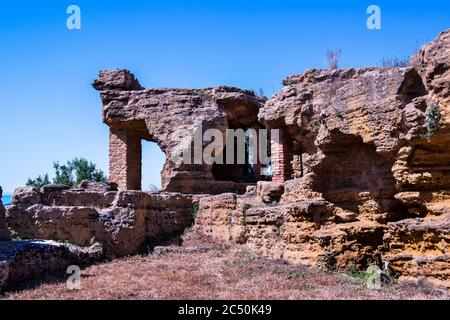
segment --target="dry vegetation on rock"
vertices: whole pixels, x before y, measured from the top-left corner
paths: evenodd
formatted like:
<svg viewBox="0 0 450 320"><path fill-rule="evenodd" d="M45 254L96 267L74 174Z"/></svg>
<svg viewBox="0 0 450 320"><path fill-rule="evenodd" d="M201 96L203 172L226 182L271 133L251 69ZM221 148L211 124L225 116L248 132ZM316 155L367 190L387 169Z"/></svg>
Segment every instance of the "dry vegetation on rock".
<svg viewBox="0 0 450 320"><path fill-rule="evenodd" d="M381 290L369 290L355 277L345 274L316 271L302 266L295 266L279 260L264 259L236 246L223 246L203 236L189 234L183 248L208 245L209 251L188 253L178 252L156 255L128 257L111 262L92 266L82 272L82 289L78 291L71 291L67 289L64 279L54 277L21 284L21 289L29 287L27 290L7 293L4 299L217 299L389 299L448 299L446 292L435 288L425 282L386 286Z"/></svg>

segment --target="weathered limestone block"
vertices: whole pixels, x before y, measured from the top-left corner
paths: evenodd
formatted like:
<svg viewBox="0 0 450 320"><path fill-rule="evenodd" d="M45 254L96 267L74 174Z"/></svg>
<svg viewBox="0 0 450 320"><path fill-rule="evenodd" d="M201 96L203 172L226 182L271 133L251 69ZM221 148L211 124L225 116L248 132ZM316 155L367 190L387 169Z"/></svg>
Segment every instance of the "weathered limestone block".
<svg viewBox="0 0 450 320"><path fill-rule="evenodd" d="M101 246L95 245L88 248L80 248L75 246L49 241L5 241L0 243L0 292L19 282L34 278L47 273L62 272L66 272L67 267L74 265L83 267L99 261L103 258L103 252Z"/></svg>
<svg viewBox="0 0 450 320"><path fill-rule="evenodd" d="M384 259L390 261L392 267L397 273L401 275L401 279L407 279L425 277L437 285L445 287L450 289L450 214L440 215L442 216L414 219L409 219L391 223L388 224L388 229L384 237L384 241L387 249Z"/></svg>
<svg viewBox="0 0 450 320"><path fill-rule="evenodd" d="M281 258L296 263L302 263L318 267L332 269L346 269L354 266L363 269L370 263L377 262L380 258L384 226L374 221L355 221L354 217L345 221L339 220L338 215L341 211L329 202L319 198L307 199L283 205L273 206L266 206L245 197L231 194L201 198L200 207L196 221L196 228L201 231L222 241L231 241L243 244L253 251L261 255L273 258Z"/></svg>
<svg viewBox="0 0 450 320"><path fill-rule="evenodd" d="M154 245L166 239L178 236L193 222L192 207L192 197L180 194L148 193L133 191L118 192L110 191L106 192L82 191L78 188L70 190L43 190L19 188L13 195L14 201L7 211L7 223L14 236L26 239L43 239L65 241L79 246L86 247L94 243L100 243L105 249L105 253L110 256L123 256L137 253L145 246L151 250Z"/></svg>
<svg viewBox="0 0 450 320"><path fill-rule="evenodd" d="M118 186L116 183L106 182L95 182L87 180L84 180L79 184L73 188L72 187L73 190L86 191L100 192L104 193L118 190Z"/></svg>
<svg viewBox="0 0 450 320"><path fill-rule="evenodd" d="M270 182L261 181L257 183L257 194L260 199L265 203L278 203L280 200L284 192L284 184L282 183Z"/></svg>
<svg viewBox="0 0 450 320"><path fill-rule="evenodd" d="M40 203L41 199L41 194L39 190L40 189L28 187L22 187L14 190L11 201L13 205L20 203L21 204L25 206L29 206L34 205Z"/></svg>
<svg viewBox="0 0 450 320"><path fill-rule="evenodd" d="M448 67L450 66L450 57L449 53L450 47L450 29L447 29L440 34L436 39L428 44L424 45L416 55L412 57L411 62L413 64L417 67L424 80L424 82L431 94L431 98L436 102L439 102L441 107L443 125L447 128L450 124L449 117L449 101L450 91L448 87L448 84L450 80L450 71Z"/></svg>
<svg viewBox="0 0 450 320"><path fill-rule="evenodd" d="M143 88L139 82L133 74L127 70L117 69L116 70L104 71L100 71L99 78L95 80L93 84L94 88L100 91L111 90L121 90L125 91L130 90L142 90Z"/></svg>
<svg viewBox="0 0 450 320"><path fill-rule="evenodd" d="M0 186L0 241L10 240L10 233L7 227L5 217L5 209L1 200L2 196L2 189Z"/></svg>
<svg viewBox="0 0 450 320"><path fill-rule="evenodd" d="M103 209L112 206L116 196L117 192L112 191L106 192L89 191L77 190L63 190L65 191L49 192L41 193L41 199L40 203L46 206L68 206L89 207L99 209Z"/></svg>
<svg viewBox="0 0 450 320"><path fill-rule="evenodd" d="M231 234L230 227L234 222L232 218L234 210L237 210L237 199L235 194L223 194L215 196L201 198L199 202L199 209L195 224L196 228L200 230L206 234L223 241L231 241L233 237Z"/></svg>
<svg viewBox="0 0 450 320"><path fill-rule="evenodd" d="M245 232L244 237L246 246L255 252L261 255L278 259L283 257L285 243L281 240L280 229L284 222L284 213L277 207L257 207L255 208L250 208L244 211L242 222Z"/></svg>
<svg viewBox="0 0 450 320"><path fill-rule="evenodd" d="M51 239L63 241L68 241L76 245L83 246L87 246L99 231L101 227L99 223L99 214L95 209L86 207L79 207L45 206L41 204L37 204L26 208L14 205L9 208L7 214L8 225L16 236L25 239Z"/></svg>

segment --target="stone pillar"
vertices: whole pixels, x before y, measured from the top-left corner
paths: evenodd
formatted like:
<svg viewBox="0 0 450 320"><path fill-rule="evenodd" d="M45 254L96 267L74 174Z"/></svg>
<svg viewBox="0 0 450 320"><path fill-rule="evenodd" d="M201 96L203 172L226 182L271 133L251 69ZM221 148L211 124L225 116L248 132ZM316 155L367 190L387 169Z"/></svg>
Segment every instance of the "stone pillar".
<svg viewBox="0 0 450 320"><path fill-rule="evenodd" d="M272 182L284 182L292 178L292 165L291 163L293 159L292 142L284 130L280 129L279 132L279 137L278 141L272 134L271 145L271 155L272 177Z"/></svg>
<svg viewBox="0 0 450 320"><path fill-rule="evenodd" d="M140 136L128 130L110 128L109 155L109 166L110 182L114 182L118 184L118 190L141 190L142 164L142 149Z"/></svg>

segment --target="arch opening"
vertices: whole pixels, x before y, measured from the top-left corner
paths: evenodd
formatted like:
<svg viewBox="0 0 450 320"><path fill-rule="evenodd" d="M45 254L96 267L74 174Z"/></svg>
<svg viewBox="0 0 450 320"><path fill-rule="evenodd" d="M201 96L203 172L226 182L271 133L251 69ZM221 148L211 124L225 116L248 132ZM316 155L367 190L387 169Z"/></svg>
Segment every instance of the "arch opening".
<svg viewBox="0 0 450 320"><path fill-rule="evenodd" d="M147 192L152 192L161 190L162 186L162 173L166 157L165 153L160 148L157 143L150 141L142 140L142 181L141 183L142 187L142 191Z"/></svg>

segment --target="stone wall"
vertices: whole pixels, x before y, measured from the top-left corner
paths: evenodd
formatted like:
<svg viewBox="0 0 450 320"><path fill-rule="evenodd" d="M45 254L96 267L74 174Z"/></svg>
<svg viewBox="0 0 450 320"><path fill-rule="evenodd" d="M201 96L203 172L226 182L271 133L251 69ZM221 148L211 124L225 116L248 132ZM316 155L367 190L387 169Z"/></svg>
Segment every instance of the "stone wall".
<svg viewBox="0 0 450 320"><path fill-rule="evenodd" d="M40 239L64 241L83 247L88 247L95 243L101 244L104 248L106 254L110 256L123 256L137 253L142 250L148 252L154 245L179 236L193 221L193 201L191 196L174 193L147 193L135 191L125 191L121 192L113 191L102 192L76 189L69 190L62 188L46 188L40 190L31 188L22 188L16 189L13 195L12 204L7 211L7 222L14 236L24 239Z"/></svg>

